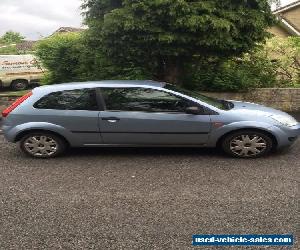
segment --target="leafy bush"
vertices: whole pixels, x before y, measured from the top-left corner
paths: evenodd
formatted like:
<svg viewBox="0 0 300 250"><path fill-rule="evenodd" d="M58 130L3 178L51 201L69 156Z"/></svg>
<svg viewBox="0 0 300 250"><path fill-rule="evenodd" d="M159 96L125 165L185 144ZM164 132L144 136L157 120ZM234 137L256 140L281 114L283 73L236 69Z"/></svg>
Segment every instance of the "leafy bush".
<svg viewBox="0 0 300 250"><path fill-rule="evenodd" d="M266 87L272 87L274 82L276 81L275 69L272 63L266 62L259 62L259 63L249 60L251 59L243 60L234 59L220 63L217 67L204 63L193 75L191 80L192 84L189 84L189 88L191 88L208 91L246 91L253 88Z"/></svg>
<svg viewBox="0 0 300 250"><path fill-rule="evenodd" d="M0 54L3 55L14 55L18 54L18 52L16 48L16 45L5 45L1 44L3 45L0 44Z"/></svg>
<svg viewBox="0 0 300 250"><path fill-rule="evenodd" d="M82 46L80 42L81 37L80 34L74 33L70 33L66 34L60 34L52 36L39 42L36 47L36 54L43 64L48 70L44 80L49 83L58 82L56 83L78 80L77 70L80 63L80 57L82 50Z"/></svg>
<svg viewBox="0 0 300 250"><path fill-rule="evenodd" d="M48 69L48 73L44 77L43 82L50 84L55 83L78 81L105 80L106 79L144 79L148 77L148 75L144 73L142 68L133 67L130 63L126 64L122 67L115 66L104 54L100 46L94 47L87 43L86 36L84 33L68 33L64 34L57 34L39 42L36 47L36 55L41 61L44 67Z"/></svg>
<svg viewBox="0 0 300 250"><path fill-rule="evenodd" d="M200 67L191 69L191 76L188 84L189 88L199 89L209 91L246 91L254 88L275 87L299 87L300 81L300 37L295 37L283 38L273 37L275 38L269 39L265 45L261 45L251 52L244 55L243 58L235 58L217 63L202 62Z"/></svg>
<svg viewBox="0 0 300 250"><path fill-rule="evenodd" d="M268 40L264 48L257 53L261 57L265 57L272 61L276 66L276 70L277 80L276 86L280 87L293 86L299 86L300 82L300 37L293 37L283 38L275 37Z"/></svg>
<svg viewBox="0 0 300 250"><path fill-rule="evenodd" d="M217 56L203 59L198 59L201 57L194 57L191 63L184 68L185 72L183 80L183 84L188 88L209 91L246 91L254 88L269 87L294 87L299 86L300 54L300 39L295 37L285 39L279 38L273 38L267 41L266 45L260 45L253 52L245 54L242 58L223 59ZM59 34L43 40L37 45L36 54L41 60L44 66L48 69L48 74L44 77L44 82L49 83L55 83L79 81L115 79L125 79L129 80L148 79L156 79L151 73L147 72L142 64L139 68L130 62L124 63L121 66L114 63L106 56L100 42L91 43L87 37L90 33L69 33L65 34Z"/></svg>

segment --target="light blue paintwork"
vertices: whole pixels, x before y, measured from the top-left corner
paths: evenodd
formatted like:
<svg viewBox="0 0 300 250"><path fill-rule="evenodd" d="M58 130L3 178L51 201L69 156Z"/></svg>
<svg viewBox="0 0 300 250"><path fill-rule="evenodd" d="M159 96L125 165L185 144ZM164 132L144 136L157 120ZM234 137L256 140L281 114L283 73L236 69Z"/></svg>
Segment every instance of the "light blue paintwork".
<svg viewBox="0 0 300 250"><path fill-rule="evenodd" d="M271 115L280 115L289 119L293 119L288 114L265 106L245 102L231 101L235 107L230 110L222 110L194 98L164 88L165 83L150 81L103 81L99 82L73 83L39 87L33 90L33 95L19 106L4 119L3 129L6 139L11 142L15 142L19 139L19 135L33 130L44 130L56 133L64 137L72 147L91 146L196 146L215 147L219 139L228 133L241 129L256 129L270 133L277 139L278 148L286 147L294 144L288 138L300 136L300 124L289 127L273 119ZM149 88L169 92L197 103L217 114L210 115L196 115L181 113L157 113L133 112L87 111L41 110L33 108L34 103L47 94L58 91L88 88L104 88L107 87L130 87ZM101 119L105 117L118 117L120 121L112 123ZM219 122L223 125L218 127Z"/></svg>

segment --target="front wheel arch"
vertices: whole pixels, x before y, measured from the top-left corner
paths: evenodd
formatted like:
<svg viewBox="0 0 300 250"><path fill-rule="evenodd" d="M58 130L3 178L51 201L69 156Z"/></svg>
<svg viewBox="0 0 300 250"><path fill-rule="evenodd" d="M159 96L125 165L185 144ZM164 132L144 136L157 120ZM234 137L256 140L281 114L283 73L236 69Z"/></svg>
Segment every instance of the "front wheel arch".
<svg viewBox="0 0 300 250"><path fill-rule="evenodd" d="M276 138L273 134L268 131L261 129L253 128L249 127L251 128L245 128L234 130L231 131L226 133L219 138L216 145L217 145L217 148L221 148L223 142L226 137L231 135L232 134L243 131L247 130L248 131L259 132L264 134L268 136L272 139L273 145L272 151L273 150L275 150L277 148L278 144L278 142Z"/></svg>

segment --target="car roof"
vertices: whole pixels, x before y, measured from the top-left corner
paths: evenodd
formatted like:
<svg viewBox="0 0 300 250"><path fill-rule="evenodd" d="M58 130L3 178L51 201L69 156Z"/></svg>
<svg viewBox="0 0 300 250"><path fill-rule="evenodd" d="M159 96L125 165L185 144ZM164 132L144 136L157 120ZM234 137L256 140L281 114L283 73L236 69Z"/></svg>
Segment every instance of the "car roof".
<svg viewBox="0 0 300 250"><path fill-rule="evenodd" d="M47 91L47 92L64 90L75 89L86 88L107 87L137 87L144 86L157 87L161 88L165 86L167 84L163 82L159 82L148 80L106 80L104 81L99 81L79 82L63 83L61 84L47 85L39 87L34 90L39 91Z"/></svg>

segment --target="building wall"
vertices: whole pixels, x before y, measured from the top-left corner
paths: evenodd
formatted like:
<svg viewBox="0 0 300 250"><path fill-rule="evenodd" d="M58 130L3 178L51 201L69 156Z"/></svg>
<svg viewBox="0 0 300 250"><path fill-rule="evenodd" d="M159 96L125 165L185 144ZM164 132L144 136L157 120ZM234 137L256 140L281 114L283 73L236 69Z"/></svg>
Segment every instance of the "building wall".
<svg viewBox="0 0 300 250"><path fill-rule="evenodd" d="M277 15L281 16L282 17L293 26L296 30L300 31L300 6L293 8L286 11ZM286 29L279 24L280 25L273 26L273 27L269 29L269 32L279 37L287 37L291 35Z"/></svg>
<svg viewBox="0 0 300 250"><path fill-rule="evenodd" d="M282 14L287 21L294 27L299 31L300 31L300 6L296 7L286 12L285 12Z"/></svg>

